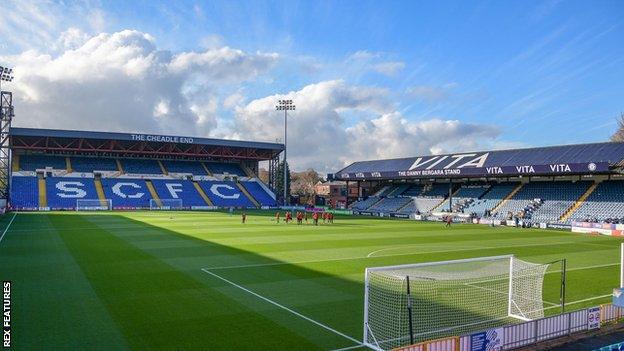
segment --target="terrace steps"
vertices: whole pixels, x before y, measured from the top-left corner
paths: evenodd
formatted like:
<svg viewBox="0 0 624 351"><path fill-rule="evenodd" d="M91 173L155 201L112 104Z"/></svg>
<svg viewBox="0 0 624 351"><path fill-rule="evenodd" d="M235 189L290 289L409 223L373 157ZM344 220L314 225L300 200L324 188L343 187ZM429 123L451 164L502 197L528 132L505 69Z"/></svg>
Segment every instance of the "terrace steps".
<svg viewBox="0 0 624 351"><path fill-rule="evenodd" d="M253 172L246 164L242 163L241 162L241 167L245 173L249 178L254 178L255 176L255 174Z"/></svg>
<svg viewBox="0 0 624 351"><path fill-rule="evenodd" d="M146 184L148 191L149 191L152 198L156 203L157 206L162 207L162 202L159 197L157 193L151 180L145 180Z"/></svg>
<svg viewBox="0 0 624 351"><path fill-rule="evenodd" d="M71 173L73 172L72 165L70 157L65 157L66 169L67 173Z"/></svg>
<svg viewBox="0 0 624 351"><path fill-rule="evenodd" d="M124 172L120 159L119 161L119 159L115 159L117 166L118 170L122 175Z"/></svg>
<svg viewBox="0 0 624 351"><path fill-rule="evenodd" d="M241 191L254 205L254 206L258 208L261 207L259 202L253 197L245 187L244 185L239 182L236 182L237 187L241 190Z"/></svg>
<svg viewBox="0 0 624 351"><path fill-rule="evenodd" d="M561 221L566 221L586 200L595 190L599 184L599 182L594 182L578 200L564 212L564 214L558 219Z"/></svg>
<svg viewBox="0 0 624 351"><path fill-rule="evenodd" d="M158 163L160 167L162 174L167 175L169 174L167 170L161 160L157 160Z"/></svg>
<svg viewBox="0 0 624 351"><path fill-rule="evenodd" d="M102 179L98 176L96 176L94 180L94 183L97 195L100 202L104 201L106 198L103 188L101 180Z"/></svg>
<svg viewBox="0 0 624 351"><path fill-rule="evenodd" d="M366 208L367 209L369 209L375 206L381 202L381 201L385 199L385 197L380 197L376 202Z"/></svg>
<svg viewBox="0 0 624 351"><path fill-rule="evenodd" d="M396 212L402 212L403 210L414 202L413 198L412 200L399 208Z"/></svg>
<svg viewBox="0 0 624 351"><path fill-rule="evenodd" d="M192 181L193 185L206 204L209 206L214 206L213 202L212 202L201 187L197 181Z"/></svg>
<svg viewBox="0 0 624 351"><path fill-rule="evenodd" d="M492 208L491 212L493 213L497 211L500 208L508 201L517 193L521 190L524 185L524 183L520 183L517 187L510 192L504 199L495 206Z"/></svg>
<svg viewBox="0 0 624 351"><path fill-rule="evenodd" d="M200 163L205 171L209 176L213 176L212 172L209 169L205 164L204 162L200 162Z"/></svg>
<svg viewBox="0 0 624 351"><path fill-rule="evenodd" d="M47 207L47 201L46 184L46 180L42 173L38 174L38 197L39 207L42 208Z"/></svg>
<svg viewBox="0 0 624 351"><path fill-rule="evenodd" d="M442 210L442 208L439 208L449 199L447 198L443 198L440 203L433 208L432 208L431 212ZM451 195L451 197L455 197L459 191L460 191L461 187L458 187Z"/></svg>

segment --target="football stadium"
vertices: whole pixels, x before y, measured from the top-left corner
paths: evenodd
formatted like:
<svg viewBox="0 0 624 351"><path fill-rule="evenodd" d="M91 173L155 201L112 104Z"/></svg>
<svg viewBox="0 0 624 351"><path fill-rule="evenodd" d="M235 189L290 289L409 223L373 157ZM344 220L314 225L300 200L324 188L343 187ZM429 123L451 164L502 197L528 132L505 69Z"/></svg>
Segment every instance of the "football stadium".
<svg viewBox="0 0 624 351"><path fill-rule="evenodd" d="M379 351L624 350L624 140L623 1L594 2L336 1L51 1L7 0L0 11L0 271L3 305L3 350L260 350Z"/></svg>
<svg viewBox="0 0 624 351"><path fill-rule="evenodd" d="M411 158L355 162L329 177L357 183L359 197L348 201L349 210L284 205L276 195L277 167L284 144L170 136L20 128L10 128L9 192L0 248L2 275L11 277L12 343L29 350L55 344L57 348L208 349L394 349L408 346L414 349L464 350L470 348L471 338L486 330L504 330L506 349L587 329L587 317L592 308L612 308L599 313L604 322L618 317L619 310L611 307L612 289L619 286L621 236L624 229L624 143L606 143L421 156ZM287 223L274 214L291 212L306 213L305 221ZM262 182L257 175L260 161L270 162L269 183ZM328 212L337 214L335 220L321 219L315 215Z"/></svg>

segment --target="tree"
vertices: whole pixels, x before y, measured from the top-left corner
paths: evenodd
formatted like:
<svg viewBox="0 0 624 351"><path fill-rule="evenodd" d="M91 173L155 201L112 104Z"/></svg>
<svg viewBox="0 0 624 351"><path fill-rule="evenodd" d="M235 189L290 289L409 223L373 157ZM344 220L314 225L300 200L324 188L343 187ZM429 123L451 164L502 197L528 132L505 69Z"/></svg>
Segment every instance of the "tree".
<svg viewBox="0 0 624 351"><path fill-rule="evenodd" d="M618 130L612 135L611 140L613 142L624 142L624 113L621 113L620 117L618 120Z"/></svg>
<svg viewBox="0 0 624 351"><path fill-rule="evenodd" d="M299 173L293 172L292 177L291 189L294 195L299 195L300 203L305 204L314 205L315 195L315 186L321 179L320 175L316 171L312 169L308 169Z"/></svg>
<svg viewBox="0 0 624 351"><path fill-rule="evenodd" d="M277 177L276 196L279 200L279 202L284 203L283 195L284 193L284 163L283 161L279 163L277 170ZM289 186L287 190L287 194L288 198L290 197L292 184L291 181L291 176L289 166L286 162L287 176L287 182Z"/></svg>

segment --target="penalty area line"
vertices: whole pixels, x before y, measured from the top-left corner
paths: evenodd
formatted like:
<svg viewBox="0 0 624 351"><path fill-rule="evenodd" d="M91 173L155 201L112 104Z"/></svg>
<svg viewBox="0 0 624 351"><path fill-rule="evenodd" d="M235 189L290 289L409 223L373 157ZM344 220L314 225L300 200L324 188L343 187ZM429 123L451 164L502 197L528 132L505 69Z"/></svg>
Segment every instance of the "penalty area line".
<svg viewBox="0 0 624 351"><path fill-rule="evenodd" d="M588 298L565 303L566 306L576 304L600 299L613 296L613 294L610 294L606 295L596 296ZM561 307L561 303L557 305L544 308L545 310L554 308Z"/></svg>
<svg viewBox="0 0 624 351"><path fill-rule="evenodd" d="M4 231L0 237L0 242L2 241L5 235L8 231L10 227L17 215L17 212L15 212L14 215L7 226Z"/></svg>
<svg viewBox="0 0 624 351"><path fill-rule="evenodd" d="M260 299L277 307L297 316L322 328L349 340L356 343L358 347L362 346L362 342L336 330L328 326L310 318L285 306L278 303L253 291L246 288L223 277L204 268L201 268L202 271L229 284L254 296Z"/></svg>

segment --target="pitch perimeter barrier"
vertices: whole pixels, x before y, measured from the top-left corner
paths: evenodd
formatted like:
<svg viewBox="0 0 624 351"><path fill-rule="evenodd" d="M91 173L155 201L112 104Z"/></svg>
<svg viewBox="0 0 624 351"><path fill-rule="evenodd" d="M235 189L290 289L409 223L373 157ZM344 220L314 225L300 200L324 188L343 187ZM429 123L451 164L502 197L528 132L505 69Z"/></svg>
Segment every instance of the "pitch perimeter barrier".
<svg viewBox="0 0 624 351"><path fill-rule="evenodd" d="M397 348L392 351L460 351L460 337L449 337L446 338L428 341L400 348Z"/></svg>
<svg viewBox="0 0 624 351"><path fill-rule="evenodd" d="M424 342L396 349L394 351L475 351L498 350L510 350L569 335L579 332L597 329L606 324L619 321L624 317L624 308L614 306L610 304L605 304L598 307L593 307L520 323L490 329L458 337L452 337Z"/></svg>

